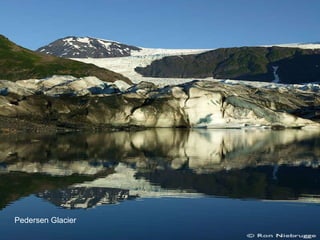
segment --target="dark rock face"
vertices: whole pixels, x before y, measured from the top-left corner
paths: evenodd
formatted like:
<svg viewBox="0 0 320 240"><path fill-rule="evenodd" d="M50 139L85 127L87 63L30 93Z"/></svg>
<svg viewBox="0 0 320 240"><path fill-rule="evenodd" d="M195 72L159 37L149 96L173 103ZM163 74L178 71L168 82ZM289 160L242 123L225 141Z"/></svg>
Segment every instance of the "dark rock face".
<svg viewBox="0 0 320 240"><path fill-rule="evenodd" d="M170 56L155 61L150 65L146 67L136 67L136 71L146 77L165 77L188 78L200 78L211 77L219 79L228 79L249 80L271 82L275 80L275 74L277 74L281 83L303 83L320 81L320 50L278 47L243 47L239 48L226 48L218 49L195 55L177 56ZM276 71L273 70L276 66Z"/></svg>
<svg viewBox="0 0 320 240"><path fill-rule="evenodd" d="M100 39L85 37L66 37L55 41L46 46L37 49L37 52L43 53L66 58L98 58L119 57L130 56L132 50L139 51L140 48L116 42L109 41Z"/></svg>

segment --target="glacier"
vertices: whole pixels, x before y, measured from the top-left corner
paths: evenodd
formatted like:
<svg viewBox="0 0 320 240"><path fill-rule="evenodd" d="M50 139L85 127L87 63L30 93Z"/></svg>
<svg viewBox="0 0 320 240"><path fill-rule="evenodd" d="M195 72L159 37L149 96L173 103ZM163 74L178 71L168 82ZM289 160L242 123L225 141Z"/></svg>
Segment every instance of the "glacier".
<svg viewBox="0 0 320 240"><path fill-rule="evenodd" d="M251 83L237 82L230 80L193 81L181 84L161 87L149 82L143 82L131 86L123 82L110 83L104 82L94 77L77 78L70 76L55 76L51 78L22 80L16 82L0 81L0 116L36 121L52 121L62 125L84 125L114 127L128 127L132 126L145 127L176 127L199 128L248 128L252 127L273 128L319 128L319 123L312 121L318 119L319 93L319 84L293 85L288 85L272 83Z"/></svg>

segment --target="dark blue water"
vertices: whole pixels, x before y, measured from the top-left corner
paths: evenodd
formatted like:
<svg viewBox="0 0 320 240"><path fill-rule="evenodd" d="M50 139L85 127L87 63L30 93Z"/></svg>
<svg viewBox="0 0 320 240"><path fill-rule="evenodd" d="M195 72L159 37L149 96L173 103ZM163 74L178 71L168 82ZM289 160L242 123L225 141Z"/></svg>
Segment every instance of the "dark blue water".
<svg viewBox="0 0 320 240"><path fill-rule="evenodd" d="M0 221L2 239L246 239L246 234L251 233L256 234L260 233L267 234L283 233L306 234L315 234L320 236L319 218L320 214L320 206L316 204L254 201L250 200L246 201L221 198L168 198L128 201L115 205L108 205L86 210L67 210L56 207L33 196L29 196L14 203L1 212ZM76 224L14 224L14 216L29 217L50 217L55 216L77 218Z"/></svg>
<svg viewBox="0 0 320 240"><path fill-rule="evenodd" d="M289 239L320 239L320 133L298 130L274 132L273 131L211 130L188 131L184 130L153 130L130 132L96 133L91 134L77 133L48 136L30 135L26 136L10 135L1 136L0 149L0 239L124 239ZM18 218L39 218L48 219L48 223L26 223L14 222ZM75 223L51 223L51 217L75 219ZM290 238L280 234L293 234Z"/></svg>

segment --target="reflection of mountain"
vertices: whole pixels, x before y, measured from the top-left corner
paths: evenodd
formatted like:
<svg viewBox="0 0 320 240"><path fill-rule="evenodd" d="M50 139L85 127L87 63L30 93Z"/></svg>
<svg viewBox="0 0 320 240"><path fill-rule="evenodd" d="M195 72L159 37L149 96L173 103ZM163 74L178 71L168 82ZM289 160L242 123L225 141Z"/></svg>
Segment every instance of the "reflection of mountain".
<svg viewBox="0 0 320 240"><path fill-rule="evenodd" d="M234 198L252 198L261 199L284 200L297 200L304 197L304 201L309 200L305 196L320 196L319 182L320 182L320 168L280 166L282 167L263 166L263 167L240 169L228 171L223 171L212 174L196 174L191 171L158 170L150 173L138 173L136 177L149 180L152 184L156 184L166 189L192 189L207 195L224 196Z"/></svg>
<svg viewBox="0 0 320 240"><path fill-rule="evenodd" d="M15 201L21 198L37 192L59 188L64 188L71 185L76 183L80 183L84 181L91 181L96 178L92 176L82 176L78 175L68 176L60 177L62 176L50 176L38 173L32 174L13 172L15 173L0 174L0 210L6 206L10 203Z"/></svg>
<svg viewBox="0 0 320 240"><path fill-rule="evenodd" d="M155 198L162 197L199 197L201 194L194 193L194 190L177 187L178 188L170 188L172 189L163 188L156 183L152 184L149 180L142 178L137 179L136 176L139 173L135 170L121 163L115 167L115 173L109 175L105 177L99 178L92 181L88 181L80 184L76 184L77 187L96 188L94 187L105 188L111 188L128 189L132 195L136 195L144 198L149 197Z"/></svg>
<svg viewBox="0 0 320 240"><path fill-rule="evenodd" d="M200 174L188 169L183 170L163 169L156 169L152 171L144 172L139 172L128 167L120 163L115 169L115 173L108 176L79 184L75 185L79 187L112 187L129 189L130 193L138 195L143 198L150 197L200 197L203 195L222 196L234 198L249 198L279 200L298 200L303 197L305 201L310 201L304 196L320 196L319 181L320 183L320 169L302 166L292 166L284 165L279 167L278 165L272 166L249 167L244 169L224 170L213 173L204 173ZM317 197L315 200L320 201Z"/></svg>
<svg viewBox="0 0 320 240"><path fill-rule="evenodd" d="M92 188L78 187L71 187L69 188L61 189L48 191L48 190L37 194L37 196L47 200L51 202L55 205L65 208L72 209L82 208L86 209L105 204L114 204L120 201L128 199L133 199L138 196L129 195L129 190L118 189L114 188L102 188L96 187Z"/></svg>

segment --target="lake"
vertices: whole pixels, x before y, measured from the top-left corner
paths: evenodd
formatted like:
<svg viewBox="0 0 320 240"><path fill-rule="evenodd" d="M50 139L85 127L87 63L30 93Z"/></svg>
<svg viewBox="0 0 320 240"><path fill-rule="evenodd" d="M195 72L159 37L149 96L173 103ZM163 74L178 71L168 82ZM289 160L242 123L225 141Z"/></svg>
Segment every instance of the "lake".
<svg viewBox="0 0 320 240"><path fill-rule="evenodd" d="M320 136L319 132L303 130L288 130L278 131L250 129L219 130L199 129L148 129L146 130L105 132L95 133L61 133L53 135L25 134L15 134L1 135L0 150L0 219L1 239L278 239L320 239Z"/></svg>

